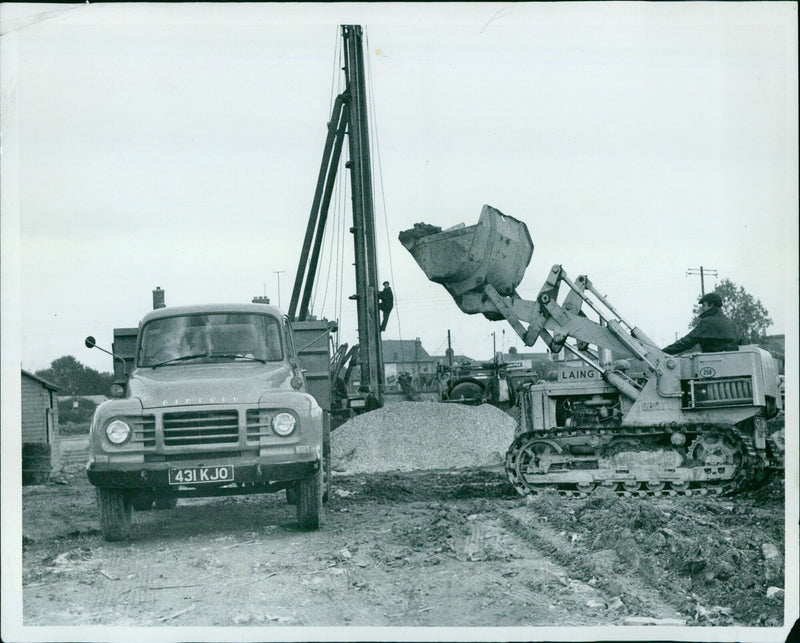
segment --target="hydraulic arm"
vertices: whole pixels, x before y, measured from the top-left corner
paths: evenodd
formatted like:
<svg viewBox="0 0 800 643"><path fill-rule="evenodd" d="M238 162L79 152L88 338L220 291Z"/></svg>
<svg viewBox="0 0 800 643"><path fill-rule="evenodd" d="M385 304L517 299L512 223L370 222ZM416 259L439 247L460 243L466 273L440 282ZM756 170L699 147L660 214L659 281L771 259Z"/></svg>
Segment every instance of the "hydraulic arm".
<svg viewBox="0 0 800 643"><path fill-rule="evenodd" d="M638 397L639 388L637 384L612 368L615 359L630 358L642 360L653 373L657 373L657 364L666 357L641 330L632 326L622 319L612 305L594 287L584 274L572 281L560 265L553 266L535 301L523 300L516 291L532 255L533 245L525 224L488 206L484 206L479 223L469 227L458 227L448 230L422 224L402 233L399 238L429 277L445 286L461 309L470 314L481 313L493 320L506 319L527 346L532 346L540 337L554 354L564 348L603 374L604 378L632 399ZM598 321L590 320L582 310L584 304L596 313ZM568 286L568 293L561 304L559 298L562 285ZM589 345L598 347L597 353L590 350ZM589 292L598 299L593 304ZM577 343L566 342L569 337L574 338Z"/></svg>
<svg viewBox="0 0 800 643"><path fill-rule="evenodd" d="M640 329L626 321L584 274L572 280L559 264L552 267L534 302L522 298L516 291L534 250L526 224L485 205L477 225L446 229L421 223L401 233L399 238L431 280L444 285L462 311L496 320L506 319L528 347L541 338L553 354L565 349L592 368L583 371L601 376L556 381L520 381L514 415L518 421L517 435L506 456L506 470L511 484L524 495L549 487L568 494L586 494L598 486L610 487L621 494L651 495L705 493L726 494L762 479L767 468L783 461L777 439L767 436L767 422L780 408L777 369L770 355L756 346L743 346L737 351L679 356L667 355Z"/></svg>

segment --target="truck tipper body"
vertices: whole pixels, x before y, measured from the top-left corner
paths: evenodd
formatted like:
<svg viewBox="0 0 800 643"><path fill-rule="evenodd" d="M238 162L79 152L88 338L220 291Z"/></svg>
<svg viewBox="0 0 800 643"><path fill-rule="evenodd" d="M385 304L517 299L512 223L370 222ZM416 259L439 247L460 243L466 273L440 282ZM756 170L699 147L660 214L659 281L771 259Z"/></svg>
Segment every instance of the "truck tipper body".
<svg viewBox="0 0 800 643"><path fill-rule="evenodd" d="M133 355L116 356L125 375L122 396L97 406L91 428L88 479L96 487L102 530L107 540L120 540L129 536L132 509L173 508L178 498L287 491L287 497L296 504L300 526L313 529L320 527L325 486L324 461L329 452L328 414L308 387L329 391L327 321L302 322L306 363L302 365L292 325L277 307L261 304L214 305L161 308L147 313L138 326Z"/></svg>

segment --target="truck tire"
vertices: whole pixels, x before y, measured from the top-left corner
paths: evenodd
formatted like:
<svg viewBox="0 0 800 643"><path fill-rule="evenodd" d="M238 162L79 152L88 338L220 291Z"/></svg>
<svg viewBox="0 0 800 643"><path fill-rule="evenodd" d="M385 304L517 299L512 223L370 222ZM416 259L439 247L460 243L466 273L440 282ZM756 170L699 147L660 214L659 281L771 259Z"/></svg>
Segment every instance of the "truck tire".
<svg viewBox="0 0 800 643"><path fill-rule="evenodd" d="M449 399L453 401L460 401L464 403L478 404L482 398L484 393L484 386L480 383L474 380L466 380L457 383L451 388L448 394Z"/></svg>
<svg viewBox="0 0 800 643"><path fill-rule="evenodd" d="M296 482L297 504L297 518L300 528L306 530L318 530L322 525L322 515L323 509L322 505L323 487L323 466L309 478Z"/></svg>
<svg viewBox="0 0 800 643"><path fill-rule="evenodd" d="M100 515L100 524L103 537L108 541L120 541L126 539L130 536L132 507L128 492L124 490L98 487L96 491L96 500Z"/></svg>

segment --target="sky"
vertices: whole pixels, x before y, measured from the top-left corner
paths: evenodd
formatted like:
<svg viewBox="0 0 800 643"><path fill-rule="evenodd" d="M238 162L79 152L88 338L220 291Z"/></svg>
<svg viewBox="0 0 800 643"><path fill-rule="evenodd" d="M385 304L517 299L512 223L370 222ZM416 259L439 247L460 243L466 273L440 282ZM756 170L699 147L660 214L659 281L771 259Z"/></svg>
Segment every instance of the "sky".
<svg viewBox="0 0 800 643"><path fill-rule="evenodd" d="M536 249L518 293L534 300L552 264L561 264L571 277L586 273L624 318L664 346L687 332L701 283L688 269L707 269L706 291L726 277L762 301L774 322L769 333L796 333L798 279L797 8L794 3L759 3L580 3L314 6L153 4L2 5L2 266L3 358L36 372L66 354L99 371L111 371L111 357L83 346L87 334L110 349L114 327L133 327L152 306L152 289L165 289L167 305L246 301L264 293L287 309L316 182L333 97L341 88L339 23L365 24L380 281L391 281L397 303L385 339L420 339L430 354L444 354L449 329L455 351L480 360L522 343L508 324L462 314L442 286L429 282L396 237L418 221L443 226L476 223L484 203L527 223ZM356 338L352 249L325 255L313 312L339 321L341 342ZM341 185L325 248L341 246L350 215L347 186Z"/></svg>

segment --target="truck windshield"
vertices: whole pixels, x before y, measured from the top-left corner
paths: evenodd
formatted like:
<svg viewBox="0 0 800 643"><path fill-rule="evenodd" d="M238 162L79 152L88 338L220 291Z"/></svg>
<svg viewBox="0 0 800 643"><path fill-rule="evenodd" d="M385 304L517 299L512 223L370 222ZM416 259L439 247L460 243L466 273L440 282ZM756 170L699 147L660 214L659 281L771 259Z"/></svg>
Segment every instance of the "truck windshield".
<svg viewBox="0 0 800 643"><path fill-rule="evenodd" d="M238 360L279 361L283 359L283 347L279 320L269 315L238 313L193 314L163 318L148 322L142 329L138 357L138 366L147 367L170 363L178 364L198 360Z"/></svg>

